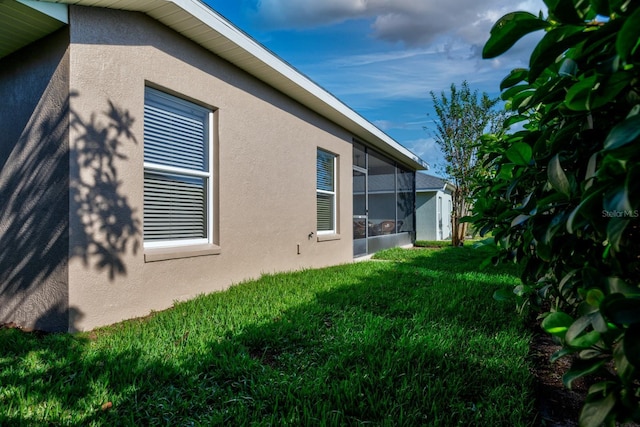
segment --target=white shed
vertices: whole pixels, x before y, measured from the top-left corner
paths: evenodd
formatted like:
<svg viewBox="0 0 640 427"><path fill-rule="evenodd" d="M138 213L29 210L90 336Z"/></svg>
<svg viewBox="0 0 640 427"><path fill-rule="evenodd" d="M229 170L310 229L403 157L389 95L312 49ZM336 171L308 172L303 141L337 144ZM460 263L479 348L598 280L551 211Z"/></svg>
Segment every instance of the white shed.
<svg viewBox="0 0 640 427"><path fill-rule="evenodd" d="M451 239L452 194L455 187L449 182L441 178L423 173L416 173L416 240L426 240L430 241Z"/></svg>

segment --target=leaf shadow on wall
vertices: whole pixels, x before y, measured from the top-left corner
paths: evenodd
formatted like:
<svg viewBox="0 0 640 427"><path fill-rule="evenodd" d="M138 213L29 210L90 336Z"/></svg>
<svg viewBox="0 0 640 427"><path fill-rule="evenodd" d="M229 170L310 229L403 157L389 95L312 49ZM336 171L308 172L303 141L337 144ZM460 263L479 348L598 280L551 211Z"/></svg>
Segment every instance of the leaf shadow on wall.
<svg viewBox="0 0 640 427"><path fill-rule="evenodd" d="M72 176L69 183L71 205L74 209L70 213L71 232L70 237L71 247L70 256L81 258L86 267L93 263L99 270L106 270L110 280L114 280L117 274L124 275L128 272L121 257L130 245L135 255L139 247L140 220L136 218L135 212L129 205L126 196L122 194L116 162L129 160L121 150L126 143L138 143L131 131L134 120L127 111L120 109L109 100L109 109L102 115L106 117L106 123L97 118L95 113L90 116L89 120L84 120L77 112L71 111L71 128L75 129L79 135L75 140L74 148L70 150L70 164L79 168Z"/></svg>
<svg viewBox="0 0 640 427"><path fill-rule="evenodd" d="M78 309L69 306L69 261L78 257L86 267L104 271L110 281L128 272L123 257L129 249L135 254L139 247L140 222L122 190L122 182L118 171L128 159L124 152L125 145L138 143L130 130L134 120L129 113L110 102L106 111L85 117L70 108L70 98L80 96L76 93L69 94L56 108L44 107L49 101L49 88L45 88L26 120L21 134L4 159L0 158L0 199L3 205L0 214L0 317L0 323L10 321L40 330L75 330L74 323L84 315ZM70 129L74 129L74 141L69 140ZM38 320L29 320L35 314Z"/></svg>

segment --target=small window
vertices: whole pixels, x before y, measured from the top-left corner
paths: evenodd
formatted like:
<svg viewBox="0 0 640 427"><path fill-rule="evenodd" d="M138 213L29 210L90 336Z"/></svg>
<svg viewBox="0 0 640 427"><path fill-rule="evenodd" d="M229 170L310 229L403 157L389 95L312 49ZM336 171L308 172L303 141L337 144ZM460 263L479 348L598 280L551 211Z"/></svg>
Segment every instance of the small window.
<svg viewBox="0 0 640 427"><path fill-rule="evenodd" d="M212 243L212 162L211 151L212 111L193 103L150 88L145 88L144 124L144 247L162 247Z"/></svg>
<svg viewBox="0 0 640 427"><path fill-rule="evenodd" d="M323 150L317 149L317 230L318 234L334 234L337 232L336 227L336 155Z"/></svg>

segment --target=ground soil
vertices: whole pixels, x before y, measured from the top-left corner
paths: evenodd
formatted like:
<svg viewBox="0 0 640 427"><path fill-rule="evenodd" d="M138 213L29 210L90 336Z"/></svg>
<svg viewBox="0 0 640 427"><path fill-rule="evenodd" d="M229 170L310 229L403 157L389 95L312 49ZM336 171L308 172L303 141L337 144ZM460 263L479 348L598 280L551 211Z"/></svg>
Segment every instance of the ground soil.
<svg viewBox="0 0 640 427"><path fill-rule="evenodd" d="M561 348L550 335L542 331L538 326L534 326L534 335L531 343L529 356L532 363L532 373L535 379L535 390L538 415L535 425L547 427L577 427L581 408L590 386L594 383L604 380L606 378L587 377L589 382L579 378L573 382L571 391L563 385L562 377L569 368L573 360L569 355L551 363L550 359L551 355ZM623 427L640 427L640 424L632 423L624 423Z"/></svg>
<svg viewBox="0 0 640 427"><path fill-rule="evenodd" d="M530 356L533 366L532 371L535 381L535 391L538 416L535 425L549 427L569 427L578 426L578 420L581 406L587 392L588 388L584 381L577 380L573 385L571 390L567 389L562 382L562 375L569 369L571 361L569 357L562 358L553 363L549 362L551 355L561 347L548 335L536 327L530 347Z"/></svg>

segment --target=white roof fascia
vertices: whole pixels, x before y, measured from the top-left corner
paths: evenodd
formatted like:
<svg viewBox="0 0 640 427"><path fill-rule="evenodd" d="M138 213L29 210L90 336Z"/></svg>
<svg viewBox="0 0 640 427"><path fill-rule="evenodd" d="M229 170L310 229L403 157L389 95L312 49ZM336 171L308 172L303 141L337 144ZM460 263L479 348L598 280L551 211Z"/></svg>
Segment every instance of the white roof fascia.
<svg viewBox="0 0 640 427"><path fill-rule="evenodd" d="M41 1L31 0L16 0L19 2L40 12L65 24L69 24L68 15L68 7L66 4L50 3Z"/></svg>

